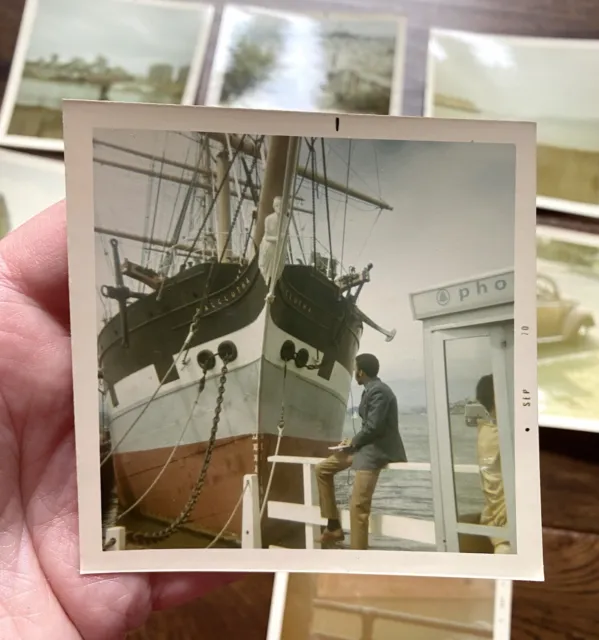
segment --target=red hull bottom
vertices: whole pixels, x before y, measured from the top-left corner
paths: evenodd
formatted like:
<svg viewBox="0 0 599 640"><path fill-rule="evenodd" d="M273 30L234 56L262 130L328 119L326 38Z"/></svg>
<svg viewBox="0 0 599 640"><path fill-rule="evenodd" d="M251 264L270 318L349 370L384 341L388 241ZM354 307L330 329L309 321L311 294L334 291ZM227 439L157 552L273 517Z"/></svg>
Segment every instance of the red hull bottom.
<svg viewBox="0 0 599 640"><path fill-rule="evenodd" d="M235 508L241 494L244 475L255 472L254 441L250 435L218 440L214 449L203 489L186 525L186 529L206 536L208 540L220 533ZM181 513L199 476L207 447L207 442L179 447L173 459L157 484L136 509L137 515L169 523ZM141 496L155 479L172 451L172 447L115 455L115 466L120 503L125 510ZM275 469L269 500L297 503L304 503L302 465L279 463ZM263 546L276 545L294 548L305 548L304 527L300 524L265 518L262 523ZM325 457L329 455L328 447L335 443L299 438L283 437L279 451L280 455L311 457ZM273 435L261 434L259 442L258 474L262 496L267 486L271 465L266 459L274 453L277 438ZM242 511L240 507L223 535L223 539L239 543L241 536Z"/></svg>

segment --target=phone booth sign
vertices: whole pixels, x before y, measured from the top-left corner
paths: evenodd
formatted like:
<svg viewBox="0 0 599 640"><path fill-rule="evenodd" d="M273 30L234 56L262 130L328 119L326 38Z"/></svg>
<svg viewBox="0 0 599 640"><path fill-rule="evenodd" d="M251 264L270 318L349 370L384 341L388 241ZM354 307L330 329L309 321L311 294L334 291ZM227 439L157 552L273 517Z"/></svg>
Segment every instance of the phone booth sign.
<svg viewBox="0 0 599 640"><path fill-rule="evenodd" d="M504 553L516 553L514 446L514 273L513 269L483 275L474 279L446 284L410 295L413 317L423 322L425 371L436 541L438 550L453 552L468 551ZM457 472L468 464L471 473Z"/></svg>

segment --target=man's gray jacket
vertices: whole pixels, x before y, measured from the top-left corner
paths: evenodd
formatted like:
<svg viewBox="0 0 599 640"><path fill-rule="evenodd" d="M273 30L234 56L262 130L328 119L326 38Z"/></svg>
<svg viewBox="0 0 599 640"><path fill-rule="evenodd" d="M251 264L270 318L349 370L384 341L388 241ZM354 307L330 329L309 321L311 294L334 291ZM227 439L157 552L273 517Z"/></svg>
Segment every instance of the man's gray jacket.
<svg viewBox="0 0 599 640"><path fill-rule="evenodd" d="M390 387L378 378L367 381L359 406L359 415L362 420L362 427L352 440L352 446L355 451L353 457L352 468L358 470L372 470L379 469L393 462L407 462L406 452L399 431L397 399Z"/></svg>

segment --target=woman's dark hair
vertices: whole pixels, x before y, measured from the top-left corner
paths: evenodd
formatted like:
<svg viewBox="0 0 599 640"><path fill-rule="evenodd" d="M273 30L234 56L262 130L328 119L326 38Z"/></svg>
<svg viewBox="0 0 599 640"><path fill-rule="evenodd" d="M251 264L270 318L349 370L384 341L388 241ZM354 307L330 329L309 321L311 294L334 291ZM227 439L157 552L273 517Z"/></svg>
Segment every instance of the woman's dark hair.
<svg viewBox="0 0 599 640"><path fill-rule="evenodd" d="M493 378L491 373L480 378L476 387L476 400L489 412L493 411L495 407L494 389Z"/></svg>
<svg viewBox="0 0 599 640"><path fill-rule="evenodd" d="M377 358L372 354L364 353L356 356L356 363L358 370L361 370L366 376L370 378L374 378L378 375L380 366Z"/></svg>

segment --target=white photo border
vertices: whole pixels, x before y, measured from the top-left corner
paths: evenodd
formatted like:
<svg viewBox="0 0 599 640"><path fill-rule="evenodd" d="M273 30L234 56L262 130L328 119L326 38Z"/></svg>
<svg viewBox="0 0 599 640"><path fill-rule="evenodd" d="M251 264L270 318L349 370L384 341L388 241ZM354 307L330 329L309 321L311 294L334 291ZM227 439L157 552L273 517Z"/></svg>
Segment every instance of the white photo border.
<svg viewBox="0 0 599 640"><path fill-rule="evenodd" d="M529 123L442 120L425 118L327 114L180 106L148 105L65 100L64 107L71 316L81 564L81 573L156 571L213 571L272 572L277 570L311 572L416 575L425 576L543 580L537 393L536 341L535 124ZM93 179L93 136L96 129L170 131L200 131L339 138L511 144L516 148L515 227L515 274L514 348L518 365L515 369L515 467L517 553L496 555L442 552L303 550L278 549L162 549L102 552L99 447L97 400L97 350L96 317L95 262Z"/></svg>
<svg viewBox="0 0 599 640"><path fill-rule="evenodd" d="M541 49L545 48L566 49L587 49L599 56L599 39L594 40L574 38L541 37L521 36L511 34L489 33L438 28L431 28L429 34L427 49L426 76L423 110L423 117L434 118L434 93L435 71L436 64L433 49L435 36L467 35L472 37L505 39L523 47L528 47ZM560 213L573 214L593 218L599 218L599 205L537 195L536 202L538 208Z"/></svg>
<svg viewBox="0 0 599 640"><path fill-rule="evenodd" d="M554 240L561 240L579 245L599 247L599 233L594 233L564 228L546 224L539 222L537 225L537 237L542 237ZM539 407L539 424L543 427L599 433L599 415L596 419L590 418L575 418L565 415L543 414ZM537 366L541 366L541 361L539 361ZM539 385L539 392L542 390ZM580 301L583 305L585 301Z"/></svg>
<svg viewBox="0 0 599 640"><path fill-rule="evenodd" d="M495 580L493 619L493 640L510 640L511 628L512 582L508 580ZM282 634L287 600L288 588L290 573L280 571L275 574L272 593L266 640L282 640Z"/></svg>
<svg viewBox="0 0 599 640"><path fill-rule="evenodd" d="M19 149L54 152L64 152L64 140L58 139L9 134L8 132L16 106L16 102L40 4L43 0L26 0L5 92L0 107L0 145ZM204 18L196 35L196 44L193 57L190 63L190 69L181 104L190 105L195 103L201 81L201 77L208 49L215 11L214 6L200 2L186 2L182 0L116 0L120 2L145 6L158 6L173 10L183 10L203 14Z"/></svg>
<svg viewBox="0 0 599 640"><path fill-rule="evenodd" d="M226 48L230 43L226 41L223 26L230 11L246 11L250 13L263 14L288 18L296 14L309 18L324 20L332 19L357 22L362 21L394 21L397 25L395 37L395 52L389 115L398 116L402 114L405 70L407 32L407 18L400 14L360 12L341 8L337 11L329 10L325 11L307 10L286 5L284 9L273 9L246 4L226 4L223 9L214 55L210 66L206 94L204 102L206 106L215 107L220 106L220 98L224 82L224 69L220 68L226 54Z"/></svg>

